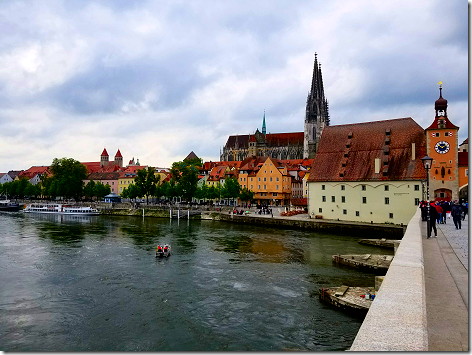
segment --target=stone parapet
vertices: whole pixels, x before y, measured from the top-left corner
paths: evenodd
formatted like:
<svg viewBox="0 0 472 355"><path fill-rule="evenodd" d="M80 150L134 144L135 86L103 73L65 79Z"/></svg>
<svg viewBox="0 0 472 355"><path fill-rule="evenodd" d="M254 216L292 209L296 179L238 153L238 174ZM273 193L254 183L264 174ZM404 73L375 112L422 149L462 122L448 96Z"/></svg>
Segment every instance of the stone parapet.
<svg viewBox="0 0 472 355"><path fill-rule="evenodd" d="M423 253L421 227L421 217L419 208L409 223L409 224L387 273L363 323L350 349L352 351L428 351L428 340L426 316L426 302Z"/></svg>

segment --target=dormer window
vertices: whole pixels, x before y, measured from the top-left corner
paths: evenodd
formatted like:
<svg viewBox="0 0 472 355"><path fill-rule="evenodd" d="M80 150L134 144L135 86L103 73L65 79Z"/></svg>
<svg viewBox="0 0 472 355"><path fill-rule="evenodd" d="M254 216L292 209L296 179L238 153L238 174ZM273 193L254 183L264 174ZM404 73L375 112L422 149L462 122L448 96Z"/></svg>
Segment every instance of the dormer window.
<svg viewBox="0 0 472 355"><path fill-rule="evenodd" d="M386 129L385 134L388 136L390 136L391 133L391 129Z"/></svg>

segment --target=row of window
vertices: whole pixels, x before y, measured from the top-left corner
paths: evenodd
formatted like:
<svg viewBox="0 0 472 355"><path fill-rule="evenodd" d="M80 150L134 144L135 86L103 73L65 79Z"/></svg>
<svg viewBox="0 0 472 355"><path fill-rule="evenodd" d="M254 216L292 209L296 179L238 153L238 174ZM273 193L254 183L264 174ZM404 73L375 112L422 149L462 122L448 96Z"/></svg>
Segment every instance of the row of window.
<svg viewBox="0 0 472 355"><path fill-rule="evenodd" d="M390 201L389 197L385 197L384 199L384 203L387 205L388 205ZM362 197L362 203L365 204L367 203L367 197ZM346 202L345 196L341 196L341 202L344 203ZM331 196L331 202L336 202L336 200L335 196ZM419 205L419 198L415 198L415 205ZM326 196L322 196L322 202L326 202Z"/></svg>
<svg viewBox="0 0 472 355"><path fill-rule="evenodd" d="M419 189L420 185L414 185L414 189L415 191L419 191ZM384 189L385 191L389 191L389 185L384 185ZM366 190L366 185L361 185L362 192ZM345 190L345 185L341 185L341 190ZM323 191L324 189L325 191L325 185L321 185Z"/></svg>
<svg viewBox="0 0 472 355"><path fill-rule="evenodd" d="M432 133L432 136L435 137L439 137L440 135L440 133L438 132ZM444 132L444 136L449 137L447 136L452 136L452 132Z"/></svg>
<svg viewBox="0 0 472 355"><path fill-rule="evenodd" d="M240 181L241 182L246 182L246 178L242 178L241 176ZM269 177L269 181L271 182L273 181L273 177ZM265 181L266 183L267 179L265 176L263 179L264 183ZM278 178L277 176L275 181L279 182L277 181L279 181L279 176ZM258 177L258 181L261 182L261 177ZM287 181L288 178L284 178L283 181ZM252 176L250 181L253 182L253 179Z"/></svg>
<svg viewBox="0 0 472 355"><path fill-rule="evenodd" d="M358 217L360 216L360 211L355 211L355 216ZM393 213L389 213L389 218L392 219L393 219ZM347 215L347 210L345 209L343 209L343 214L346 215ZM319 208L319 213L322 213L322 208Z"/></svg>
<svg viewBox="0 0 472 355"><path fill-rule="evenodd" d="M261 192L260 195L261 196L268 196L268 193L267 192L263 193L265 192ZM272 193L273 198L274 197L277 197L278 195L278 193Z"/></svg>

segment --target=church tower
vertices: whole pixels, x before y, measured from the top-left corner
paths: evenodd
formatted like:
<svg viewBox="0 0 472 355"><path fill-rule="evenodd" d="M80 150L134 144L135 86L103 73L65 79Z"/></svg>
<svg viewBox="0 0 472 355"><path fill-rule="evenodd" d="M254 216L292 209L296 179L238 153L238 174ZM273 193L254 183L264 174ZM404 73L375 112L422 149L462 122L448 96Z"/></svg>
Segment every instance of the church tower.
<svg viewBox="0 0 472 355"><path fill-rule="evenodd" d="M100 165L101 167L106 166L109 164L109 156L105 148L104 149L100 157Z"/></svg>
<svg viewBox="0 0 472 355"><path fill-rule="evenodd" d="M312 159L315 155L322 132L325 126L329 125L328 103L324 95L324 90L321 69L321 67L317 60L317 55L315 52L315 57L311 89L307 97L306 110L306 114L304 126L304 147L303 158L308 159Z"/></svg>
<svg viewBox="0 0 472 355"><path fill-rule="evenodd" d="M123 167L123 158L119 149L118 150L114 158L114 161L115 165L120 166L118 167Z"/></svg>
<svg viewBox="0 0 472 355"><path fill-rule="evenodd" d="M433 123L425 130L426 134L427 153L433 160L432 166L430 170L430 200L459 200L458 163L458 132L459 128L451 123L447 116L447 100L442 97L442 86L440 81L440 94L439 99L435 101L435 108L436 114Z"/></svg>

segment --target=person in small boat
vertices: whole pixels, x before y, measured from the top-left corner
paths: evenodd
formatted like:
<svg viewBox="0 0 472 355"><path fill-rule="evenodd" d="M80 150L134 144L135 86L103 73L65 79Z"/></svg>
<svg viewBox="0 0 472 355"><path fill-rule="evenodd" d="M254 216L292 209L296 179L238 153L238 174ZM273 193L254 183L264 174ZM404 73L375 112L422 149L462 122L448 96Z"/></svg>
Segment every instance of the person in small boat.
<svg viewBox="0 0 472 355"><path fill-rule="evenodd" d="M158 245L157 250L157 252L162 253L163 252L162 247L163 246Z"/></svg>
<svg viewBox="0 0 472 355"><path fill-rule="evenodd" d="M164 252L167 252L168 250L168 246L166 246L168 245L164 246Z"/></svg>

